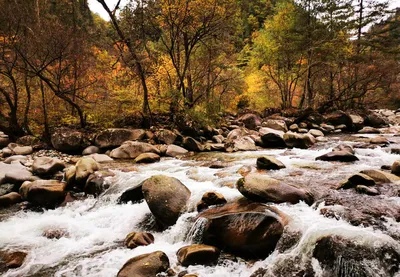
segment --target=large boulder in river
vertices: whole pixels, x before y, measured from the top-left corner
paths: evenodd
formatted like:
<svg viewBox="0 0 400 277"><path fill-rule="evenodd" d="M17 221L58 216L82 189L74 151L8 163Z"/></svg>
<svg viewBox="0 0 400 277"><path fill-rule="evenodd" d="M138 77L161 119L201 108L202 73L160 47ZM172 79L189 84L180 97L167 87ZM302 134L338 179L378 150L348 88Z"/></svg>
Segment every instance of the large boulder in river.
<svg viewBox="0 0 400 277"><path fill-rule="evenodd" d="M148 143L133 141L126 141L119 147L111 151L110 155L112 158L121 159L134 159L138 156L143 153L149 152L158 154L160 153L159 149L152 145Z"/></svg>
<svg viewBox="0 0 400 277"><path fill-rule="evenodd" d="M218 259L220 254L220 250L216 247L208 245L200 244L193 244L195 245L190 245L182 247L177 252L177 257L180 264L184 266L197 265L210 265L216 263Z"/></svg>
<svg viewBox="0 0 400 277"><path fill-rule="evenodd" d="M23 199L28 201L33 204L43 207L48 207L52 208L60 204L64 201L66 194L65 190L66 184L61 182L57 180L38 180L33 182L25 182L21 187L19 192Z"/></svg>
<svg viewBox="0 0 400 277"><path fill-rule="evenodd" d="M174 225L181 214L186 209L187 203L190 197L191 193L189 189L177 179L172 177L161 175L155 175L143 182L142 187L142 191L145 199L152 213L161 227L168 227Z"/></svg>
<svg viewBox="0 0 400 277"><path fill-rule="evenodd" d="M18 163L14 164L8 164L0 162L0 184L9 183L17 185L21 185L23 182L27 181L31 181L34 179L31 172L24 166Z"/></svg>
<svg viewBox="0 0 400 277"><path fill-rule="evenodd" d="M129 202L136 203L140 201L144 198L142 190L142 186L143 182L137 184L130 188L124 191L122 194L118 199L118 203L120 204L124 204Z"/></svg>
<svg viewBox="0 0 400 277"><path fill-rule="evenodd" d="M252 114L249 113L242 116L238 119L241 122L245 125L245 127L251 130L256 130L259 125L260 127L261 123L261 119L258 115Z"/></svg>
<svg viewBox="0 0 400 277"><path fill-rule="evenodd" d="M70 153L70 154L81 153L82 149L84 149L87 145L83 133L77 130L66 128L59 128L52 134L51 138L51 142L54 148L55 149L61 152Z"/></svg>
<svg viewBox="0 0 400 277"><path fill-rule="evenodd" d="M169 260L167 256L164 252L160 251L156 251L151 253L145 254L132 258L125 263L118 273L116 277L145 277L156 276L160 273L166 272L169 268L170 264L169 265Z"/></svg>
<svg viewBox="0 0 400 277"><path fill-rule="evenodd" d="M60 160L56 158L46 157L36 157L34 161L32 167L32 169L33 173L39 176L49 176L61 171L65 168L65 164Z"/></svg>
<svg viewBox="0 0 400 277"><path fill-rule="evenodd" d="M126 237L124 241L125 246L128 248L133 249L139 246L146 246L150 244L154 243L154 237L151 233L143 232L130 232Z"/></svg>
<svg viewBox="0 0 400 277"><path fill-rule="evenodd" d="M271 156L265 156L263 157L259 157L256 162L258 170L259 169L274 170L278 170L286 167L282 162L275 158Z"/></svg>
<svg viewBox="0 0 400 277"><path fill-rule="evenodd" d="M306 149L312 146L315 142L315 138L310 134L300 134L292 132L289 131L283 135L283 138L286 145L290 148L295 148Z"/></svg>
<svg viewBox="0 0 400 277"><path fill-rule="evenodd" d="M237 181L236 185L240 193L250 200L260 202L267 203L265 202L281 203L288 202L294 204L298 203L299 201L303 201L310 205L314 202L313 195L309 192L301 188L296 187L291 185L285 184L280 181L270 177L269 176L256 173L250 173Z"/></svg>
<svg viewBox="0 0 400 277"><path fill-rule="evenodd" d="M145 131L142 129L131 129L115 128L111 128L103 131L98 134L95 139L95 143L98 147L103 148L112 148L121 146L124 142L129 141L135 141L143 139L145 135Z"/></svg>
<svg viewBox="0 0 400 277"><path fill-rule="evenodd" d="M84 189L85 194L90 195L98 196L105 191L111 186L111 182L105 178L110 177L116 175L110 171L97 171L93 173L88 176Z"/></svg>
<svg viewBox="0 0 400 277"><path fill-rule="evenodd" d="M223 205L227 203L227 201L223 195L219 193L215 192L206 192L202 197L200 201L197 204L197 211L199 211L199 212L206 209L211 206L219 205Z"/></svg>
<svg viewBox="0 0 400 277"><path fill-rule="evenodd" d="M205 244L212 245L225 250L230 251L239 256L261 258L268 256L274 249L283 232L284 228L288 222L288 217L277 209L267 205L259 203L250 203L246 201L234 202L223 206L209 209L199 214L198 219L202 218L206 219L203 236L203 240Z"/></svg>
<svg viewBox="0 0 400 277"><path fill-rule="evenodd" d="M13 153L14 151L15 155L29 155L33 153L33 148L30 146L23 146L19 145L13 148Z"/></svg>
<svg viewBox="0 0 400 277"><path fill-rule="evenodd" d="M279 130L271 129L272 128L262 127L264 128L260 128L259 133L261 137L261 139L263 143L263 147L268 148L282 148L286 147L286 144L283 138L284 134L284 132Z"/></svg>
<svg viewBox="0 0 400 277"><path fill-rule="evenodd" d="M152 153L143 153L141 154L135 158L135 162L138 163L152 163L160 161L160 156L158 154Z"/></svg>

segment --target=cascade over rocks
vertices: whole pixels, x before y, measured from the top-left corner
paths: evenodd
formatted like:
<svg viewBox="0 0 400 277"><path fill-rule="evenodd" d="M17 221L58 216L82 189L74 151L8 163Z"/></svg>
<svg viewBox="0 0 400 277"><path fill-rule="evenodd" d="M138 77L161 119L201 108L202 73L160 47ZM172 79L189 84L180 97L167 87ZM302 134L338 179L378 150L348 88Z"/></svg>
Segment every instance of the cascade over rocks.
<svg viewBox="0 0 400 277"><path fill-rule="evenodd" d="M198 215L198 218L204 218L208 220L204 230L203 238L203 242L208 245L212 245L231 252L243 257L251 257L260 258L268 256L274 249L283 232L284 228L288 222L288 217L277 209L260 203L250 203L246 201L239 201L239 202L227 204L223 206L208 209Z"/></svg>
<svg viewBox="0 0 400 277"><path fill-rule="evenodd" d="M220 254L220 250L213 246L201 244L195 244L180 248L177 252L177 257L180 264L184 266L197 265L210 265L216 263L218 259Z"/></svg>
<svg viewBox="0 0 400 277"><path fill-rule="evenodd" d="M170 265L169 260L167 256L164 252L160 251L154 252L137 256L127 261L120 270L117 275L117 277L144 277L157 276L157 274L162 273L167 271Z"/></svg>
<svg viewBox="0 0 400 277"><path fill-rule="evenodd" d="M155 175L143 182L142 187L142 191L145 199L152 213L161 227L168 227L174 225L181 214L186 209L188 200L189 200L191 193L189 189L177 179L172 177L161 175Z"/></svg>
<svg viewBox="0 0 400 277"><path fill-rule="evenodd" d="M318 260L319 264L327 275L325 276L338 276L342 277L351 276L363 276L367 277L378 276L393 276L399 270L400 260L400 253L389 244L382 245L370 244L357 244L351 240L336 236L326 236L321 238L317 241L313 253L313 257Z"/></svg>
<svg viewBox="0 0 400 277"><path fill-rule="evenodd" d="M100 148L112 148L121 146L124 142L129 141L135 141L143 139L145 135L145 131L141 129L131 129L115 128L111 128L103 131L98 134L95 139L95 144Z"/></svg>
<svg viewBox="0 0 400 277"><path fill-rule="evenodd" d="M110 155L112 158L121 159L133 159L140 155L140 154L149 152L158 154L161 152L156 147L148 143L133 141L125 141L121 146L111 151Z"/></svg>
<svg viewBox="0 0 400 277"><path fill-rule="evenodd" d="M274 179L268 176L256 173L250 173L237 181L236 186L241 194L247 198L253 201L260 202L266 202L281 203L288 202L294 204L298 203L299 201L303 201L310 205L314 202L313 195L309 192L301 188L298 188L294 186L282 183L281 181Z"/></svg>

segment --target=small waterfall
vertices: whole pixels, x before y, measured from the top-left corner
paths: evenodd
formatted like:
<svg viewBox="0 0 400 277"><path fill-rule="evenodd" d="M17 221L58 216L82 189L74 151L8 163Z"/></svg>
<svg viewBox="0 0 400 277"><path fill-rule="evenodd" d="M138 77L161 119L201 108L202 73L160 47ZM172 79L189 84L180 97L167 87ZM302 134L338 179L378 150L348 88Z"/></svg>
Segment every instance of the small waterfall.
<svg viewBox="0 0 400 277"><path fill-rule="evenodd" d="M208 220L207 219L203 217L199 217L194 223L188 233L185 241L189 243L201 243L202 241L204 231L205 227L208 222Z"/></svg>

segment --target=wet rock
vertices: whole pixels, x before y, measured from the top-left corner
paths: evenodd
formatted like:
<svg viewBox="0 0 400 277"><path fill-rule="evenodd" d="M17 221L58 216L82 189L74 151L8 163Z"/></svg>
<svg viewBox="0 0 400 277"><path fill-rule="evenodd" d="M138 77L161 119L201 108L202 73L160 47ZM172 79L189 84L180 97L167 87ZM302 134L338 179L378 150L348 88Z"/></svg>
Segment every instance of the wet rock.
<svg viewBox="0 0 400 277"><path fill-rule="evenodd" d="M1 132L0 135L0 147L6 147L10 142L8 136Z"/></svg>
<svg viewBox="0 0 400 277"><path fill-rule="evenodd" d="M256 161L257 167L258 169L273 170L278 170L286 167L282 162L275 158L271 156L263 156L265 157L261 157L257 158L257 163Z"/></svg>
<svg viewBox="0 0 400 277"><path fill-rule="evenodd" d="M90 195L98 196L105 191L111 186L111 183L105 178L113 176L115 174L109 171L97 171L93 173L88 176L84 189L85 194Z"/></svg>
<svg viewBox="0 0 400 277"><path fill-rule="evenodd" d="M4 161L5 164L25 164L28 160L29 159L25 156L21 155L14 155L10 157L9 157L6 159Z"/></svg>
<svg viewBox="0 0 400 277"><path fill-rule="evenodd" d="M87 146L85 140L84 135L79 131L72 129L64 128L60 128L53 133L51 137L51 142L54 148L55 149L61 152L70 153L70 154L81 153L82 149L83 149Z"/></svg>
<svg viewBox="0 0 400 277"><path fill-rule="evenodd" d="M350 162L352 162L360 160L355 156L356 155L350 153L347 151L332 151L328 153L320 156L316 158L316 160L327 161Z"/></svg>
<svg viewBox="0 0 400 277"><path fill-rule="evenodd" d="M197 265L208 265L215 264L218 259L220 254L220 250L213 246L201 244L195 244L180 248L177 252L177 257L180 264L184 266Z"/></svg>
<svg viewBox="0 0 400 277"><path fill-rule="evenodd" d="M65 170L64 177L66 184L67 182L67 186L70 190L75 184L76 166L70 166Z"/></svg>
<svg viewBox="0 0 400 277"><path fill-rule="evenodd" d="M156 141L161 144L165 144L169 145L174 143L177 137L177 135L172 131L166 129L163 129L159 130L155 133Z"/></svg>
<svg viewBox="0 0 400 277"><path fill-rule="evenodd" d="M291 185L285 184L278 180L272 178L268 176L256 173L250 173L237 181L236 185L240 193L250 200L258 202L266 202L281 203L288 202L294 204L298 203L299 201L303 201L310 205L313 203L313 197L311 193L305 190Z"/></svg>
<svg viewBox="0 0 400 277"><path fill-rule="evenodd" d="M254 140L247 136L243 137L242 137L232 140L227 140L227 141L224 146L226 151L227 152L246 151L254 151L257 149Z"/></svg>
<svg viewBox="0 0 400 277"><path fill-rule="evenodd" d="M283 137L284 141L289 148L295 148L306 149L310 147L315 143L315 139L312 135L308 134L301 134L290 132L286 132Z"/></svg>
<svg viewBox="0 0 400 277"><path fill-rule="evenodd" d="M355 188L358 193L370 195L372 196L379 195L379 191L377 189L373 188L363 185L357 185Z"/></svg>
<svg viewBox="0 0 400 277"><path fill-rule="evenodd" d="M16 192L11 192L4 195L0 196L0 208L2 207L6 207L11 206L18 203L22 202L22 198L20 194Z"/></svg>
<svg viewBox="0 0 400 277"><path fill-rule="evenodd" d="M353 175L347 180L356 186L359 185L369 186L373 186L377 183L372 178L367 175L362 173L358 173L358 174Z"/></svg>
<svg viewBox="0 0 400 277"><path fill-rule="evenodd" d="M105 154L101 154L95 153L96 154L91 154L87 156L91 158L94 160L98 163L106 163L114 161L112 158Z"/></svg>
<svg viewBox="0 0 400 277"><path fill-rule="evenodd" d="M137 184L123 192L121 196L119 197L118 202L120 204L127 203L129 202L136 203L144 199L144 196L142 190L142 186L143 182L142 182L138 184Z"/></svg>
<svg viewBox="0 0 400 277"><path fill-rule="evenodd" d="M355 154L355 151L351 145L345 144L340 144L338 145L332 149L333 152L338 151L343 151L353 154Z"/></svg>
<svg viewBox="0 0 400 277"><path fill-rule="evenodd" d="M364 170L360 172L360 173L364 174L370 177L378 184L389 183L393 182L400 181L400 177L396 176L397 175L392 174L379 170Z"/></svg>
<svg viewBox="0 0 400 277"><path fill-rule="evenodd" d="M262 123L262 127L265 127L280 131L287 132L288 130L287 126L284 120L270 119L269 119Z"/></svg>
<svg viewBox="0 0 400 277"><path fill-rule="evenodd" d="M325 276L363 276L367 277L378 276L393 276L398 271L400 263L400 255L396 249L389 244L380 245L364 243L365 244L357 244L351 240L336 236L326 236L319 239L316 243L313 253L313 257L318 260L319 264L327 275Z"/></svg>
<svg viewBox="0 0 400 277"><path fill-rule="evenodd" d="M400 148L392 148L391 150L391 154L400 155Z"/></svg>
<svg viewBox="0 0 400 277"><path fill-rule="evenodd" d="M293 132L297 132L299 128L298 124L293 124L289 126L289 130Z"/></svg>
<svg viewBox="0 0 400 277"><path fill-rule="evenodd" d="M365 119L364 124L371 127L378 128L383 127L388 125L388 120L380 115L376 113L370 113Z"/></svg>
<svg viewBox="0 0 400 277"><path fill-rule="evenodd" d="M320 125L320 126L325 133L329 133L334 131L335 130L334 126L327 124L324 123Z"/></svg>
<svg viewBox="0 0 400 277"><path fill-rule="evenodd" d="M156 276L160 273L166 272L169 268L170 264L169 265L169 260L167 256L164 252L160 251L154 252L137 256L131 259L126 262L118 273L116 277L145 277Z"/></svg>
<svg viewBox="0 0 400 277"><path fill-rule="evenodd" d="M124 241L124 245L128 248L133 249L139 246L146 246L151 244L154 243L154 237L151 233L143 232L130 232L126 237Z"/></svg>
<svg viewBox="0 0 400 277"><path fill-rule="evenodd" d="M89 146L84 149L82 153L82 155L89 155L97 153L100 153L100 148L96 146L92 145L93 146Z"/></svg>
<svg viewBox="0 0 400 277"><path fill-rule="evenodd" d="M400 160L395 161L392 165L391 169L391 173L396 175L399 176L400 176Z"/></svg>
<svg viewBox="0 0 400 277"><path fill-rule="evenodd" d="M364 118L357 114L349 114L350 117L353 123L353 128L354 130L358 130L362 128L363 128L364 120Z"/></svg>
<svg viewBox="0 0 400 277"><path fill-rule="evenodd" d="M0 268L2 263L9 269L18 268L23 264L27 254L26 252L18 251L0 251Z"/></svg>
<svg viewBox="0 0 400 277"><path fill-rule="evenodd" d="M29 155L33 153L33 148L30 146L18 146L14 148L13 151L16 155Z"/></svg>
<svg viewBox="0 0 400 277"><path fill-rule="evenodd" d="M111 128L103 131L98 134L95 139L95 144L100 148L112 148L121 146L124 142L129 141L135 141L143 139L145 135L145 131L141 129L133 129L115 128Z"/></svg>
<svg viewBox="0 0 400 277"><path fill-rule="evenodd" d="M208 192L204 194L199 202L198 201L197 207L197 211L199 212L208 208L211 206L218 205L223 205L227 203L226 199L225 198L222 194L215 192Z"/></svg>
<svg viewBox="0 0 400 277"><path fill-rule="evenodd" d="M15 153L12 150L7 147L5 148L3 148L0 152L0 157L5 158L12 156Z"/></svg>
<svg viewBox="0 0 400 277"><path fill-rule="evenodd" d="M263 147L270 148L282 148L286 147L286 144L283 138L284 134L285 133L281 131L263 127L264 128L260 128L259 133L261 137L261 139L263 143Z"/></svg>
<svg viewBox="0 0 400 277"><path fill-rule="evenodd" d="M89 176L96 171L99 170L100 166L95 160L89 157L84 157L80 159L79 160L74 167L76 167L75 176L75 182L79 187L83 188Z"/></svg>
<svg viewBox="0 0 400 277"><path fill-rule="evenodd" d="M168 227L175 224L177 220L186 207L191 194L189 189L177 179L175 178L162 175L155 175L143 182L142 187L142 191L145 199L152 213L162 227Z"/></svg>
<svg viewBox="0 0 400 277"><path fill-rule="evenodd" d="M133 159L143 153L150 153L148 152L159 154L159 150L154 146L150 144L142 142L132 141L126 141L119 147L111 151L110 155L112 158L121 159Z"/></svg>
<svg viewBox="0 0 400 277"><path fill-rule="evenodd" d="M238 256L262 258L268 256L274 249L283 232L284 228L288 222L288 217L277 209L260 203L251 203L244 201L232 203L219 207L209 209L199 214L198 218L205 218L207 221L204 230L203 240L206 244L215 246L221 249L232 252Z"/></svg>
<svg viewBox="0 0 400 277"><path fill-rule="evenodd" d="M168 145L166 152L166 156L173 157L175 157L187 154L189 152L186 149L176 145L170 144L172 145Z"/></svg>
<svg viewBox="0 0 400 277"><path fill-rule="evenodd" d="M358 133L365 134L380 134L381 132L380 130L372 127L366 126L367 127L363 127L360 131L359 129Z"/></svg>
<svg viewBox="0 0 400 277"><path fill-rule="evenodd" d="M222 135L216 135L212 137L212 141L216 143L222 143L226 140L225 139Z"/></svg>
<svg viewBox="0 0 400 277"><path fill-rule="evenodd" d="M203 151L204 148L202 144L193 138L191 137L185 137L182 144L184 148L190 151L199 152Z"/></svg>
<svg viewBox="0 0 400 277"><path fill-rule="evenodd" d="M0 184L10 183L16 185L16 189L25 181L31 181L35 179L35 178L29 170L25 167L18 163L16 164L9 164L1 163L0 161Z"/></svg>
<svg viewBox="0 0 400 277"><path fill-rule="evenodd" d="M324 135L322 131L315 129L311 129L310 128L309 133L316 138L319 137L323 137Z"/></svg>
<svg viewBox="0 0 400 277"><path fill-rule="evenodd" d="M376 136L378 137L371 138L370 143L372 144L376 144L384 146L386 146L390 144L387 138L380 136Z"/></svg>
<svg viewBox="0 0 400 277"><path fill-rule="evenodd" d="M69 237L69 233L65 230L61 229L46 229L42 234L42 236L47 238L48 239L55 239L57 240L63 237Z"/></svg>
<svg viewBox="0 0 400 277"><path fill-rule="evenodd" d="M160 156L158 154L152 153L143 153L141 154L135 158L135 162L138 163L152 163L159 162L160 160Z"/></svg>
<svg viewBox="0 0 400 277"><path fill-rule="evenodd" d="M351 129L353 125L353 123L352 119L349 114L346 113L342 111L339 110L332 113L326 115L325 118L326 122L327 122L335 126L340 125L345 125L347 129Z"/></svg>
<svg viewBox="0 0 400 277"><path fill-rule="evenodd" d="M246 128L252 130L256 130L259 125L260 127L261 123L261 118L258 116L254 114L246 114L242 116L238 119L238 120L244 124Z"/></svg>
<svg viewBox="0 0 400 277"><path fill-rule="evenodd" d="M36 181L23 183L19 191L24 200L26 200L35 205L52 208L60 204L64 201L66 193L65 190L66 184L55 180L38 180Z"/></svg>
<svg viewBox="0 0 400 277"><path fill-rule="evenodd" d="M58 171L62 171L65 167L64 163L60 160L56 158L46 157L36 157L34 161L32 167L32 169L33 173L39 176L49 176L54 174L58 172Z"/></svg>

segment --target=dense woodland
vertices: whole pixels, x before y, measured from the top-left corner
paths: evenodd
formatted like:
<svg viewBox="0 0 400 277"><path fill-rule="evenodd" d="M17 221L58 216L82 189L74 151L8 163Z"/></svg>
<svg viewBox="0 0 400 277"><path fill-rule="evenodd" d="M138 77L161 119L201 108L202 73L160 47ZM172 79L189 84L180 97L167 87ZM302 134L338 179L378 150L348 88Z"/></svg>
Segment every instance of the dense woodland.
<svg viewBox="0 0 400 277"><path fill-rule="evenodd" d="M221 113L242 111L248 109L262 113L265 109L276 108L291 110L311 108L322 112L331 109L354 109L378 107L398 108L400 104L400 10L389 10L387 2L366 0L133 0L126 6L112 6L104 0L98 0L112 20L107 21L90 11L87 0L0 0L0 130L12 136L33 134L47 140L54 128L63 125L72 125L78 127L111 127L138 118L148 127L160 115L167 115L172 122L183 116L212 125Z"/></svg>

